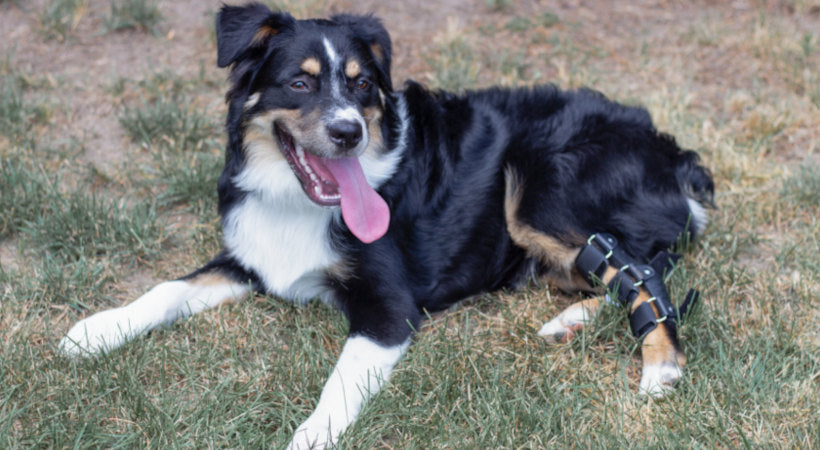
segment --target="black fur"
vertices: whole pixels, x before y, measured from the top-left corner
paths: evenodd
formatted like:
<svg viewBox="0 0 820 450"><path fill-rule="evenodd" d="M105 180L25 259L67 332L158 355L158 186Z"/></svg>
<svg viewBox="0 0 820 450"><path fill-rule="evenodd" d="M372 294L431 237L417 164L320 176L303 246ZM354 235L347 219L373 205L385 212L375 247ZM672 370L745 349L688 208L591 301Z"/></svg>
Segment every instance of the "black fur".
<svg viewBox="0 0 820 450"><path fill-rule="evenodd" d="M386 345L401 344L420 323L426 311L439 311L470 295L516 285L535 263L509 237L504 213L505 169L510 168L523 180L525 188L519 211L519 219L544 233L580 246L577 239L598 231L614 234L629 254L646 261L657 251L671 247L686 229L691 216L686 195L704 204L711 203L713 184L709 172L698 164L697 154L679 149L673 138L656 130L646 109L618 104L591 90L562 91L552 86L518 89L493 89L457 95L430 91L411 81L402 92L393 93L389 70L391 47L388 34L374 17L343 15L326 20L296 21L287 14L270 12L258 4L243 8L225 7L218 15L219 66L233 65L227 124L229 139L226 166L219 183L219 209L224 218L246 195L233 180L247 162L243 150L244 124L250 111L242 109L250 94L267 85L274 85L294 63L286 59L315 44L315 33L323 33L336 43L346 42L345 52L358 55L384 95L382 133L388 149L397 145L400 124L396 99L403 97L408 113L407 144L395 175L378 189L390 208L392 218L387 234L372 244L363 244L350 233L342 222L334 221L328 231L334 249L341 254L346 270L342 275L329 270L324 277L338 305L350 320L350 335L364 334ZM258 274L225 252L209 265L243 282L248 281L266 291ZM299 109L299 103L285 97L263 98L255 108ZM262 40L253 40L262 26L277 30Z"/></svg>

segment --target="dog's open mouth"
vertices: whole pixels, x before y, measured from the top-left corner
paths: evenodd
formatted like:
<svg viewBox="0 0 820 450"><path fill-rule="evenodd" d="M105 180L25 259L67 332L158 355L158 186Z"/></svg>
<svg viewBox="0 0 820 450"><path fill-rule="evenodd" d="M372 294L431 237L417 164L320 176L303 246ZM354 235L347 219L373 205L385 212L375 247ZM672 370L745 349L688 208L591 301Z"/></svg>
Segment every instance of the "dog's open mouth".
<svg viewBox="0 0 820 450"><path fill-rule="evenodd" d="M332 206L339 205L341 200L338 182L325 164L325 159L314 155L295 143L293 137L277 125L275 129L282 151L293 171L301 183L306 195L314 202L323 206Z"/></svg>
<svg viewBox="0 0 820 450"><path fill-rule="evenodd" d="M336 158L322 158L311 153L298 144L291 135L280 126L276 124L275 133L284 155L306 194L314 203L324 206L332 206L341 205L343 220L353 234L364 243L371 243L385 234L389 225L390 216L387 204L368 183L365 177L358 157Z"/></svg>

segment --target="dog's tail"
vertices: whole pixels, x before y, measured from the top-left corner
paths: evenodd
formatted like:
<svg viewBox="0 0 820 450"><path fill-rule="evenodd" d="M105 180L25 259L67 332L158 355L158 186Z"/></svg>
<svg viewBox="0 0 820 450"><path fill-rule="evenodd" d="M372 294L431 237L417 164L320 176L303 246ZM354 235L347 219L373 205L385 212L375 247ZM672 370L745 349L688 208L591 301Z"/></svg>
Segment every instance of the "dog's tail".
<svg viewBox="0 0 820 450"><path fill-rule="evenodd" d="M676 177L681 188L687 197L694 227L695 234L699 234L703 230L706 224L706 207L715 208L714 197L714 182L711 173L709 169L701 165L699 155L693 151L683 151L680 154L676 170Z"/></svg>
<svg viewBox="0 0 820 450"><path fill-rule="evenodd" d="M711 172L700 164L700 159L698 154L693 151L683 151L680 156L677 167L676 174L679 183L688 197L710 207L715 207L714 200L714 183Z"/></svg>

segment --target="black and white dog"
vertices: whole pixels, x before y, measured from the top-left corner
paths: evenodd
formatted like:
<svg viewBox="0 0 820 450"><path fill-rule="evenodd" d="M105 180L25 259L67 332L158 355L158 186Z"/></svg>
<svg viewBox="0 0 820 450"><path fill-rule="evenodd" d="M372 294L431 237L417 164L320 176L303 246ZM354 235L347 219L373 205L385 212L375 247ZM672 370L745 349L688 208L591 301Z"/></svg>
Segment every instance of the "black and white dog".
<svg viewBox="0 0 820 450"><path fill-rule="evenodd" d="M646 110L617 104L590 90L565 92L549 86L513 90L493 89L458 95L429 91L410 81L403 91L394 91L390 78L391 44L387 30L372 16L337 15L327 20L298 20L254 2L243 7L223 6L217 18L218 66L230 68L227 159L218 187L225 250L202 268L178 280L161 283L131 304L92 315L76 324L59 344L64 355L89 355L108 351L151 329L257 291L302 303L318 297L342 310L350 322L349 337L313 413L295 432L291 448L330 446L354 420L368 398L387 381L427 311L440 311L470 295L518 285L534 272L542 273L564 290L592 290L573 264L590 234L603 231L617 237L620 247L635 258L644 260L674 244L682 233L697 234L705 224L704 205L711 203L713 181L693 152L681 150L672 138L656 131ZM663 324L644 338L641 391L658 396L679 378L685 360L673 333ZM566 340L593 316L600 302L592 299L577 303L543 326L539 334L553 340Z"/></svg>

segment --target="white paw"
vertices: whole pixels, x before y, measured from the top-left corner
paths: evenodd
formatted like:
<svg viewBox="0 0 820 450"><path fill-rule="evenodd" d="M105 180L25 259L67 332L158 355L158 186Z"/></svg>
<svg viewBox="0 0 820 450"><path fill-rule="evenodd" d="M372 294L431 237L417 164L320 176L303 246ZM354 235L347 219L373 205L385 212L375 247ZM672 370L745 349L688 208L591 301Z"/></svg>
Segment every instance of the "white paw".
<svg viewBox="0 0 820 450"><path fill-rule="evenodd" d="M329 427L328 417L318 420L312 415L303 424L299 426L286 450L294 450L323 449L331 447L335 444L342 430L334 430Z"/></svg>
<svg viewBox="0 0 820 450"><path fill-rule="evenodd" d="M87 357L113 350L142 332L143 330L133 328L125 311L121 308L116 308L97 313L75 324L61 340L58 345L59 352L69 357Z"/></svg>
<svg viewBox="0 0 820 450"><path fill-rule="evenodd" d="M681 378L683 373L681 368L677 364L671 363L658 365L644 366L642 370L642 376L638 393L655 398L660 398L674 391L676 382Z"/></svg>
<svg viewBox="0 0 820 450"><path fill-rule="evenodd" d="M556 318L543 325L537 334L545 338L548 342L552 344L560 342L565 342L568 340L568 336L571 332L568 328L564 326L558 318Z"/></svg>
<svg viewBox="0 0 820 450"><path fill-rule="evenodd" d="M538 333L539 336L545 337L549 343L567 342L573 338L577 332L581 330L592 319L592 314L584 304L584 302L578 302L567 308L554 318L542 326Z"/></svg>

